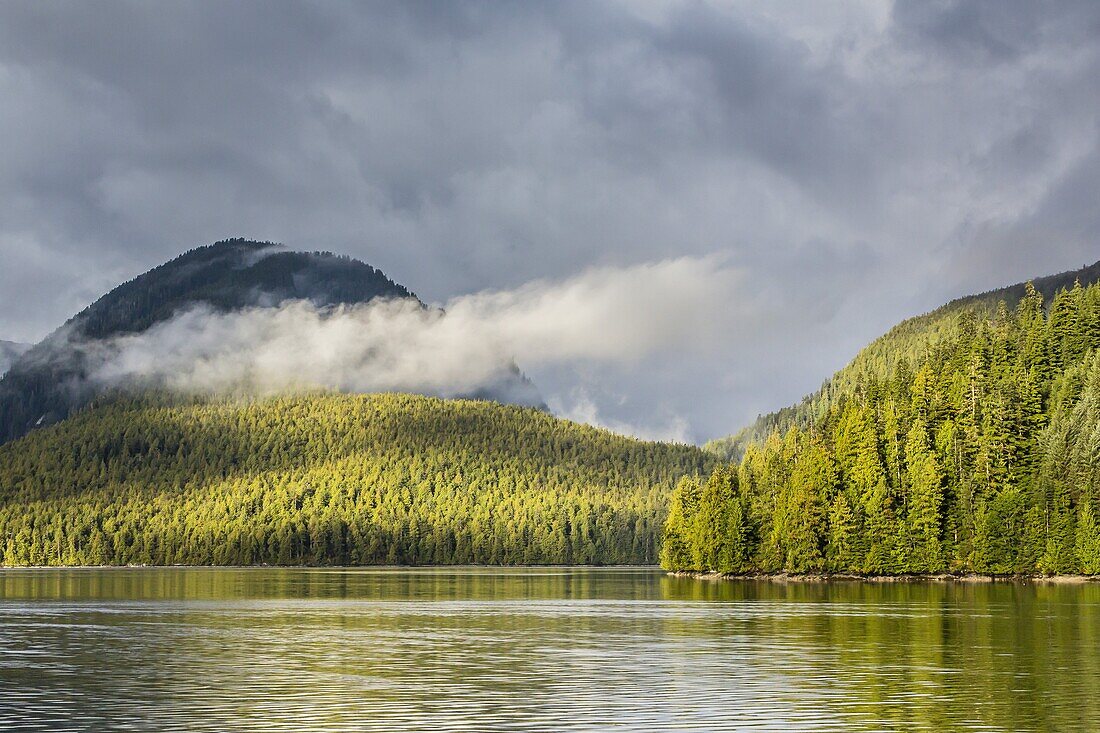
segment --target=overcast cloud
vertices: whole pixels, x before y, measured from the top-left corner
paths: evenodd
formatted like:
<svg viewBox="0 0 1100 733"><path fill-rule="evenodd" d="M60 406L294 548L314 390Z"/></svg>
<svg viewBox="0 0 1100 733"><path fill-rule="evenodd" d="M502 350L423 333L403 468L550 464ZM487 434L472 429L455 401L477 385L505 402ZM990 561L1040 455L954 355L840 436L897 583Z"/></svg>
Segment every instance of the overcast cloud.
<svg viewBox="0 0 1100 733"><path fill-rule="evenodd" d="M451 299L443 309L425 309L417 299L383 300L332 309L319 309L305 300L220 314L203 305L187 310L140 333L81 343L88 379L105 385L151 384L185 392L270 394L318 387L355 392L400 391L451 397L500 392L507 384L516 389L509 366L515 358L528 369L635 366L673 349L684 358L710 358L721 338L737 321L754 320L754 312L711 311L708 305L734 287L741 276L713 257L677 259L626 268L594 268L560 282L536 281L511 291L484 291ZM634 433L686 440L688 425L682 420L636 426L600 416L598 405L583 391L572 391L564 402L561 395L551 395L552 408L564 415ZM541 402L525 389L502 398Z"/></svg>
<svg viewBox="0 0 1100 733"><path fill-rule="evenodd" d="M894 322L956 296L1100 260L1100 2L588 2L555 3L76 3L6 2L0 8L0 339L35 341L107 289L189 248L231 236L280 241L295 249L330 249L366 260L428 300L443 303L480 291L519 292L531 281L567 282L598 267L609 273L669 260L720 262L739 277L699 301L724 329L707 350L647 349L633 360L542 360L527 369L551 404L561 413L648 435L701 439L732 431L756 414L797 400Z"/></svg>

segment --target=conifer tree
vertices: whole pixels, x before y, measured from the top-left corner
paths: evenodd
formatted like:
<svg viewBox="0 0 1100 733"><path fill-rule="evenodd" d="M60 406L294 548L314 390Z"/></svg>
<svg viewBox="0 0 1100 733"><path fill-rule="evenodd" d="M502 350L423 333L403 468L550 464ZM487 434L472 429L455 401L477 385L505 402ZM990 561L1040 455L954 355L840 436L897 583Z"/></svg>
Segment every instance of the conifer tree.
<svg viewBox="0 0 1100 733"><path fill-rule="evenodd" d="M827 566L830 570L837 572L856 572L864 565L858 536L859 528L850 502L845 492L840 492L835 497L829 509L829 531L826 554Z"/></svg>
<svg viewBox="0 0 1100 733"><path fill-rule="evenodd" d="M1082 503L1079 514L1076 531L1076 549L1080 571L1089 575L1100 574L1100 529L1093 511L1091 500L1087 500Z"/></svg>
<svg viewBox="0 0 1100 733"><path fill-rule="evenodd" d="M701 488L697 479L693 477L685 477L680 481L671 495L668 514L665 522L660 560L662 567L671 570L702 570L697 565L694 551L696 530L695 515L698 508Z"/></svg>
<svg viewBox="0 0 1100 733"><path fill-rule="evenodd" d="M906 438L906 455L909 478L909 497L907 515L907 527L912 549L908 555L908 568L911 572L932 573L940 571L944 563L940 544L942 491L942 474L935 456L929 445L926 426L922 420L917 419Z"/></svg>
<svg viewBox="0 0 1100 733"><path fill-rule="evenodd" d="M837 474L833 461L819 441L809 437L798 451L791 470L790 482L785 500L785 509L780 530L784 555L783 567L786 571L796 573L816 572L824 569L825 563L824 551L828 535L827 514L828 505L835 490Z"/></svg>

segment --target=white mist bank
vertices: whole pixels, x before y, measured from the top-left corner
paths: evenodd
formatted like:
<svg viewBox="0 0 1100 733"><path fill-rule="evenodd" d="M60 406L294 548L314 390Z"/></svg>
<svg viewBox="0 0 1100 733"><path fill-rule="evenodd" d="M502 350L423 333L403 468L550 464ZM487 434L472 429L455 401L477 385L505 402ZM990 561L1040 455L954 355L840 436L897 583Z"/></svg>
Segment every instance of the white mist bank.
<svg viewBox="0 0 1100 733"><path fill-rule="evenodd" d="M741 276L716 258L681 258L622 268L594 268L562 281L535 281L512 290L483 292L455 298L439 307L424 307L414 300L390 300L337 308L320 308L299 300L277 306L221 313L204 306L184 311L142 333L81 345L88 359L89 378L101 384L143 383L185 392L245 390L263 394L296 389L327 388L353 392L406 391L449 397L489 390L509 376L513 362L525 369L572 364L629 365L658 352L701 353L715 340L726 335L732 318L743 316L728 309L713 311L714 304L726 302Z"/></svg>

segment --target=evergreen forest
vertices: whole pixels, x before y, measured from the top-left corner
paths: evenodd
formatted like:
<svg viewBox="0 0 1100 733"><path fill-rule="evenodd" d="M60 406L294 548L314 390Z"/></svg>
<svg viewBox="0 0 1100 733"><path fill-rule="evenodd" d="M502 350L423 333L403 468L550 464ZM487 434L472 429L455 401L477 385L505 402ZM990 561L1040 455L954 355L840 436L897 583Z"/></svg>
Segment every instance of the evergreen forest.
<svg viewBox="0 0 1100 733"><path fill-rule="evenodd" d="M655 563L668 495L681 477L708 472L716 460L695 446L644 442L557 418L539 410L473 400L446 400L398 394L352 395L322 393L261 399L109 395L67 420L0 447L0 565L197 565L548 564Z"/></svg>
<svg viewBox="0 0 1100 733"><path fill-rule="evenodd" d="M1100 300L1100 286L1076 283L1047 298L1029 283L1016 303L973 301L896 330L864 352L819 393L785 415L771 417L772 432L746 441L740 461L719 466L706 478L684 477L671 496L660 561L667 569L729 573L847 573L867 575L944 573L1029 574L1100 574Z"/></svg>

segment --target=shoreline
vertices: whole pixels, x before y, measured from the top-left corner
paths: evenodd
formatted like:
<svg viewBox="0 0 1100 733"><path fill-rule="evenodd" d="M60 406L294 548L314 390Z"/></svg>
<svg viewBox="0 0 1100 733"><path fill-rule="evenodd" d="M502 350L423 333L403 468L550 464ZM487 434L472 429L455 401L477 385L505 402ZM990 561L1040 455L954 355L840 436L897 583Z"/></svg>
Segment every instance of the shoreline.
<svg viewBox="0 0 1100 733"><path fill-rule="evenodd" d="M1084 584L1100 582L1100 576L1078 575L1004 574L953 573L881 575L865 575L849 573L810 573L806 574L778 573L728 573L685 571L667 571L670 577L715 581L763 581L777 583L814 583L857 582L881 584L888 583L942 582L947 583L1020 583L1059 584Z"/></svg>
<svg viewBox="0 0 1100 733"><path fill-rule="evenodd" d="M221 570L258 570L262 569L315 570L371 570L402 571L466 569L526 570L549 569L557 570L570 569L641 569L665 572L657 565L622 564L588 564L566 565L545 564L513 565L466 564L446 565L277 565L266 564L244 565L199 565L177 564L158 565L146 564L132 564L128 565L0 565L0 573L11 570L144 570L172 569Z"/></svg>
<svg viewBox="0 0 1100 733"><path fill-rule="evenodd" d="M667 577L711 581L761 581L775 583L870 583L874 584L936 582L951 583L1008 583L1075 584L1100 583L1100 575L985 574L973 573L954 573L875 575L824 572L803 574L780 572L727 573L690 571L666 571L656 565L493 565L465 564L459 565L180 565L0 565L0 572L21 570L52 571L68 570L72 571L157 570L273 570L382 571L399 572L465 570L496 570L500 571L596 569L611 570L650 570L663 572Z"/></svg>

